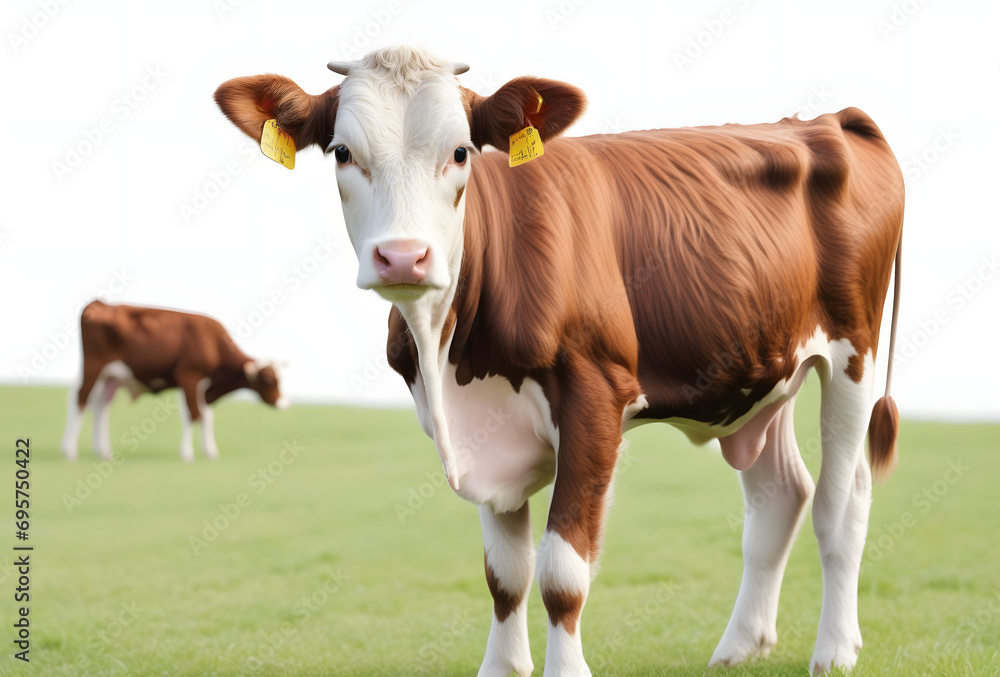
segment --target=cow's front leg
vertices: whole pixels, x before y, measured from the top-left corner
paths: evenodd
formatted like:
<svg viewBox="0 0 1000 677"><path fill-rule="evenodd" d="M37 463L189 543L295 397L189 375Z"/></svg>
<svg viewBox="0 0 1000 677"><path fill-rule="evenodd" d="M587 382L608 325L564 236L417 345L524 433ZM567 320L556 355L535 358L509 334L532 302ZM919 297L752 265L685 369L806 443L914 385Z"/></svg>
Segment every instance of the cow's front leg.
<svg viewBox="0 0 1000 677"><path fill-rule="evenodd" d="M529 506L526 500L522 507L514 512L497 514L489 506L481 505L479 510L483 533L485 570L487 582L494 601L494 611L484 659L479 672L479 677L508 677L512 671L523 677L527 677L534 671L530 653L527 620L527 600L533 578L535 563L535 551L529 515Z"/></svg>
<svg viewBox="0 0 1000 677"><path fill-rule="evenodd" d="M613 447L604 468L591 478L581 475L568 476L562 463L558 465L556 483L546 529L538 549L538 578L541 595L548 614L548 633L544 673L546 677L591 675L583 655L580 622L582 612L596 567L604 521L617 454Z"/></svg>
<svg viewBox="0 0 1000 677"><path fill-rule="evenodd" d="M588 596L591 579L591 566L587 547L582 553L573 545L576 538L563 536L558 525L562 525L573 519L572 513L559 511L558 516L559 523L555 523L550 513L549 523L539 546L538 580L542 598L548 614L548 630L544 673L545 677L592 675L583 656L580 622L583 607Z"/></svg>
<svg viewBox="0 0 1000 677"><path fill-rule="evenodd" d="M607 509L610 503L615 469L621 443L622 406L610 391L601 399L593 398L594 391L601 392L603 384L595 381L573 385L560 393L566 416L559 420L556 476L547 524L538 551L538 582L549 620L544 673L546 677L591 675L583 655L580 622L592 578L596 572Z"/></svg>
<svg viewBox="0 0 1000 677"><path fill-rule="evenodd" d="M94 451L105 459L112 459L112 446L110 436L110 409L119 381L113 377L106 377L98 382L96 387L91 391L90 400L93 412L93 441Z"/></svg>
<svg viewBox="0 0 1000 677"><path fill-rule="evenodd" d="M201 422L201 409L199 405L198 390L198 381L195 376L179 375L177 381L180 388L180 404L179 409L181 417L181 433L180 454L183 460L190 462L194 460L194 450L192 436L192 422Z"/></svg>

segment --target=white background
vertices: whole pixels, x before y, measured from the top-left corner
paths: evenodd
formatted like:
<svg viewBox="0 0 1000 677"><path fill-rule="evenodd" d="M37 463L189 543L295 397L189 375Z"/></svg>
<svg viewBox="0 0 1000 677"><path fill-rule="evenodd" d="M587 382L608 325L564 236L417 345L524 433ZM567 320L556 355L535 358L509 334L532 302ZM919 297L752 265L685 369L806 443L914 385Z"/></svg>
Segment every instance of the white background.
<svg viewBox="0 0 1000 677"><path fill-rule="evenodd" d="M291 172L262 157L216 109L211 96L217 86L231 77L271 72L292 76L307 92L320 93L341 80L324 66L386 45L410 43L472 66L462 83L487 94L510 78L530 74L564 80L586 91L590 108L569 135L688 125L772 121L799 111L802 118L858 105L879 124L903 166L907 183L902 310L894 395L905 417L1000 419L1000 368L996 359L1000 276L981 263L1000 253L996 213L1000 52L995 31L1000 9L995 3L882 0L829 3L759 0L649 3L558 0L487 7L478 3L389 0L320 3L210 0L163 3L6 0L0 18L3 83L0 248L5 324L0 336L0 382L67 385L79 371L79 339L69 335L85 302L107 290L115 301L190 309L220 318L250 355L289 359L285 388L294 398L376 405L409 403L403 380L383 366L387 303L355 288L356 258L347 241L331 162L314 149L301 152ZM265 319L252 312L277 289L284 298ZM338 246L333 255L319 262L316 247L327 238ZM886 329L878 369L884 373Z"/></svg>

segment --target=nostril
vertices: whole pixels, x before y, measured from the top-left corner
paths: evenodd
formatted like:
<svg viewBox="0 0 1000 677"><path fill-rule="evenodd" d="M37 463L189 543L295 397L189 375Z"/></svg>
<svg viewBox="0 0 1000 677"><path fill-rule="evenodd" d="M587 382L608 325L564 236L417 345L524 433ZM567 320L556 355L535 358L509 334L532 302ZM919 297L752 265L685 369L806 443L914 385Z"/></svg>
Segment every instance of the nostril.
<svg viewBox="0 0 1000 677"><path fill-rule="evenodd" d="M430 248L426 243L415 240L395 240L384 242L373 248L371 261L377 275L382 282L390 284L421 284L428 272L432 264L432 253Z"/></svg>

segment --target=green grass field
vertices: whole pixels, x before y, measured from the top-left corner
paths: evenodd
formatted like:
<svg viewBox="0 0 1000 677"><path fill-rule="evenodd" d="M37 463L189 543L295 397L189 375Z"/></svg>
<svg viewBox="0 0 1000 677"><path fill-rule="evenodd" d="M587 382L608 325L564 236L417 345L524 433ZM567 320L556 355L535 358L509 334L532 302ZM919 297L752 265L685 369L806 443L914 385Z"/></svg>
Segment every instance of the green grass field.
<svg viewBox="0 0 1000 677"><path fill-rule="evenodd" d="M133 404L120 394L112 412L112 438L122 459L116 466L99 464L91 453L89 415L76 464L67 464L58 451L65 414L65 389L0 387L5 457L0 493L5 528L0 550L0 675L475 675L489 629L492 604L482 572L482 547L477 512L444 486L437 454L410 412L298 405L283 413L245 401L222 402L215 412L221 458L185 464L178 458L179 419L148 395ZM888 484L877 486L860 592L861 624L865 642L855 674L1000 674L1000 426L903 422L900 465ZM692 448L678 432L661 425L637 429L620 469L600 575L592 588L582 622L585 653L596 675L701 675L727 621L739 585L741 496L735 474L714 450ZM710 674L805 675L819 616L821 581L816 541L809 521L795 544L782 589L778 645L768 660ZM31 437L31 665L15 660L14 478L14 445L17 436ZM810 381L798 404L800 446L814 475L819 471L817 389ZM535 587L529 609L535 673L543 674L546 615ZM549 493L532 499L537 538ZM132 426L150 433L144 441L128 432Z"/></svg>

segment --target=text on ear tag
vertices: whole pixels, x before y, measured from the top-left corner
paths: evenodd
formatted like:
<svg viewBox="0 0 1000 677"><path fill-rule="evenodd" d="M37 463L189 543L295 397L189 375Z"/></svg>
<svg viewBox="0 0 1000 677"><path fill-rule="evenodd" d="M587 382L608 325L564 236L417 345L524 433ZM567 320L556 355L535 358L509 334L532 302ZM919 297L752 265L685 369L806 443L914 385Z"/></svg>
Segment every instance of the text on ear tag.
<svg viewBox="0 0 1000 677"><path fill-rule="evenodd" d="M275 119L270 119L264 125L260 143L260 148L264 155L291 170L295 165L295 146L294 141L288 133L278 127Z"/></svg>
<svg viewBox="0 0 1000 677"><path fill-rule="evenodd" d="M537 129L530 125L510 136L509 141L510 148L509 167L515 167L535 159L544 154L544 150L540 135Z"/></svg>

